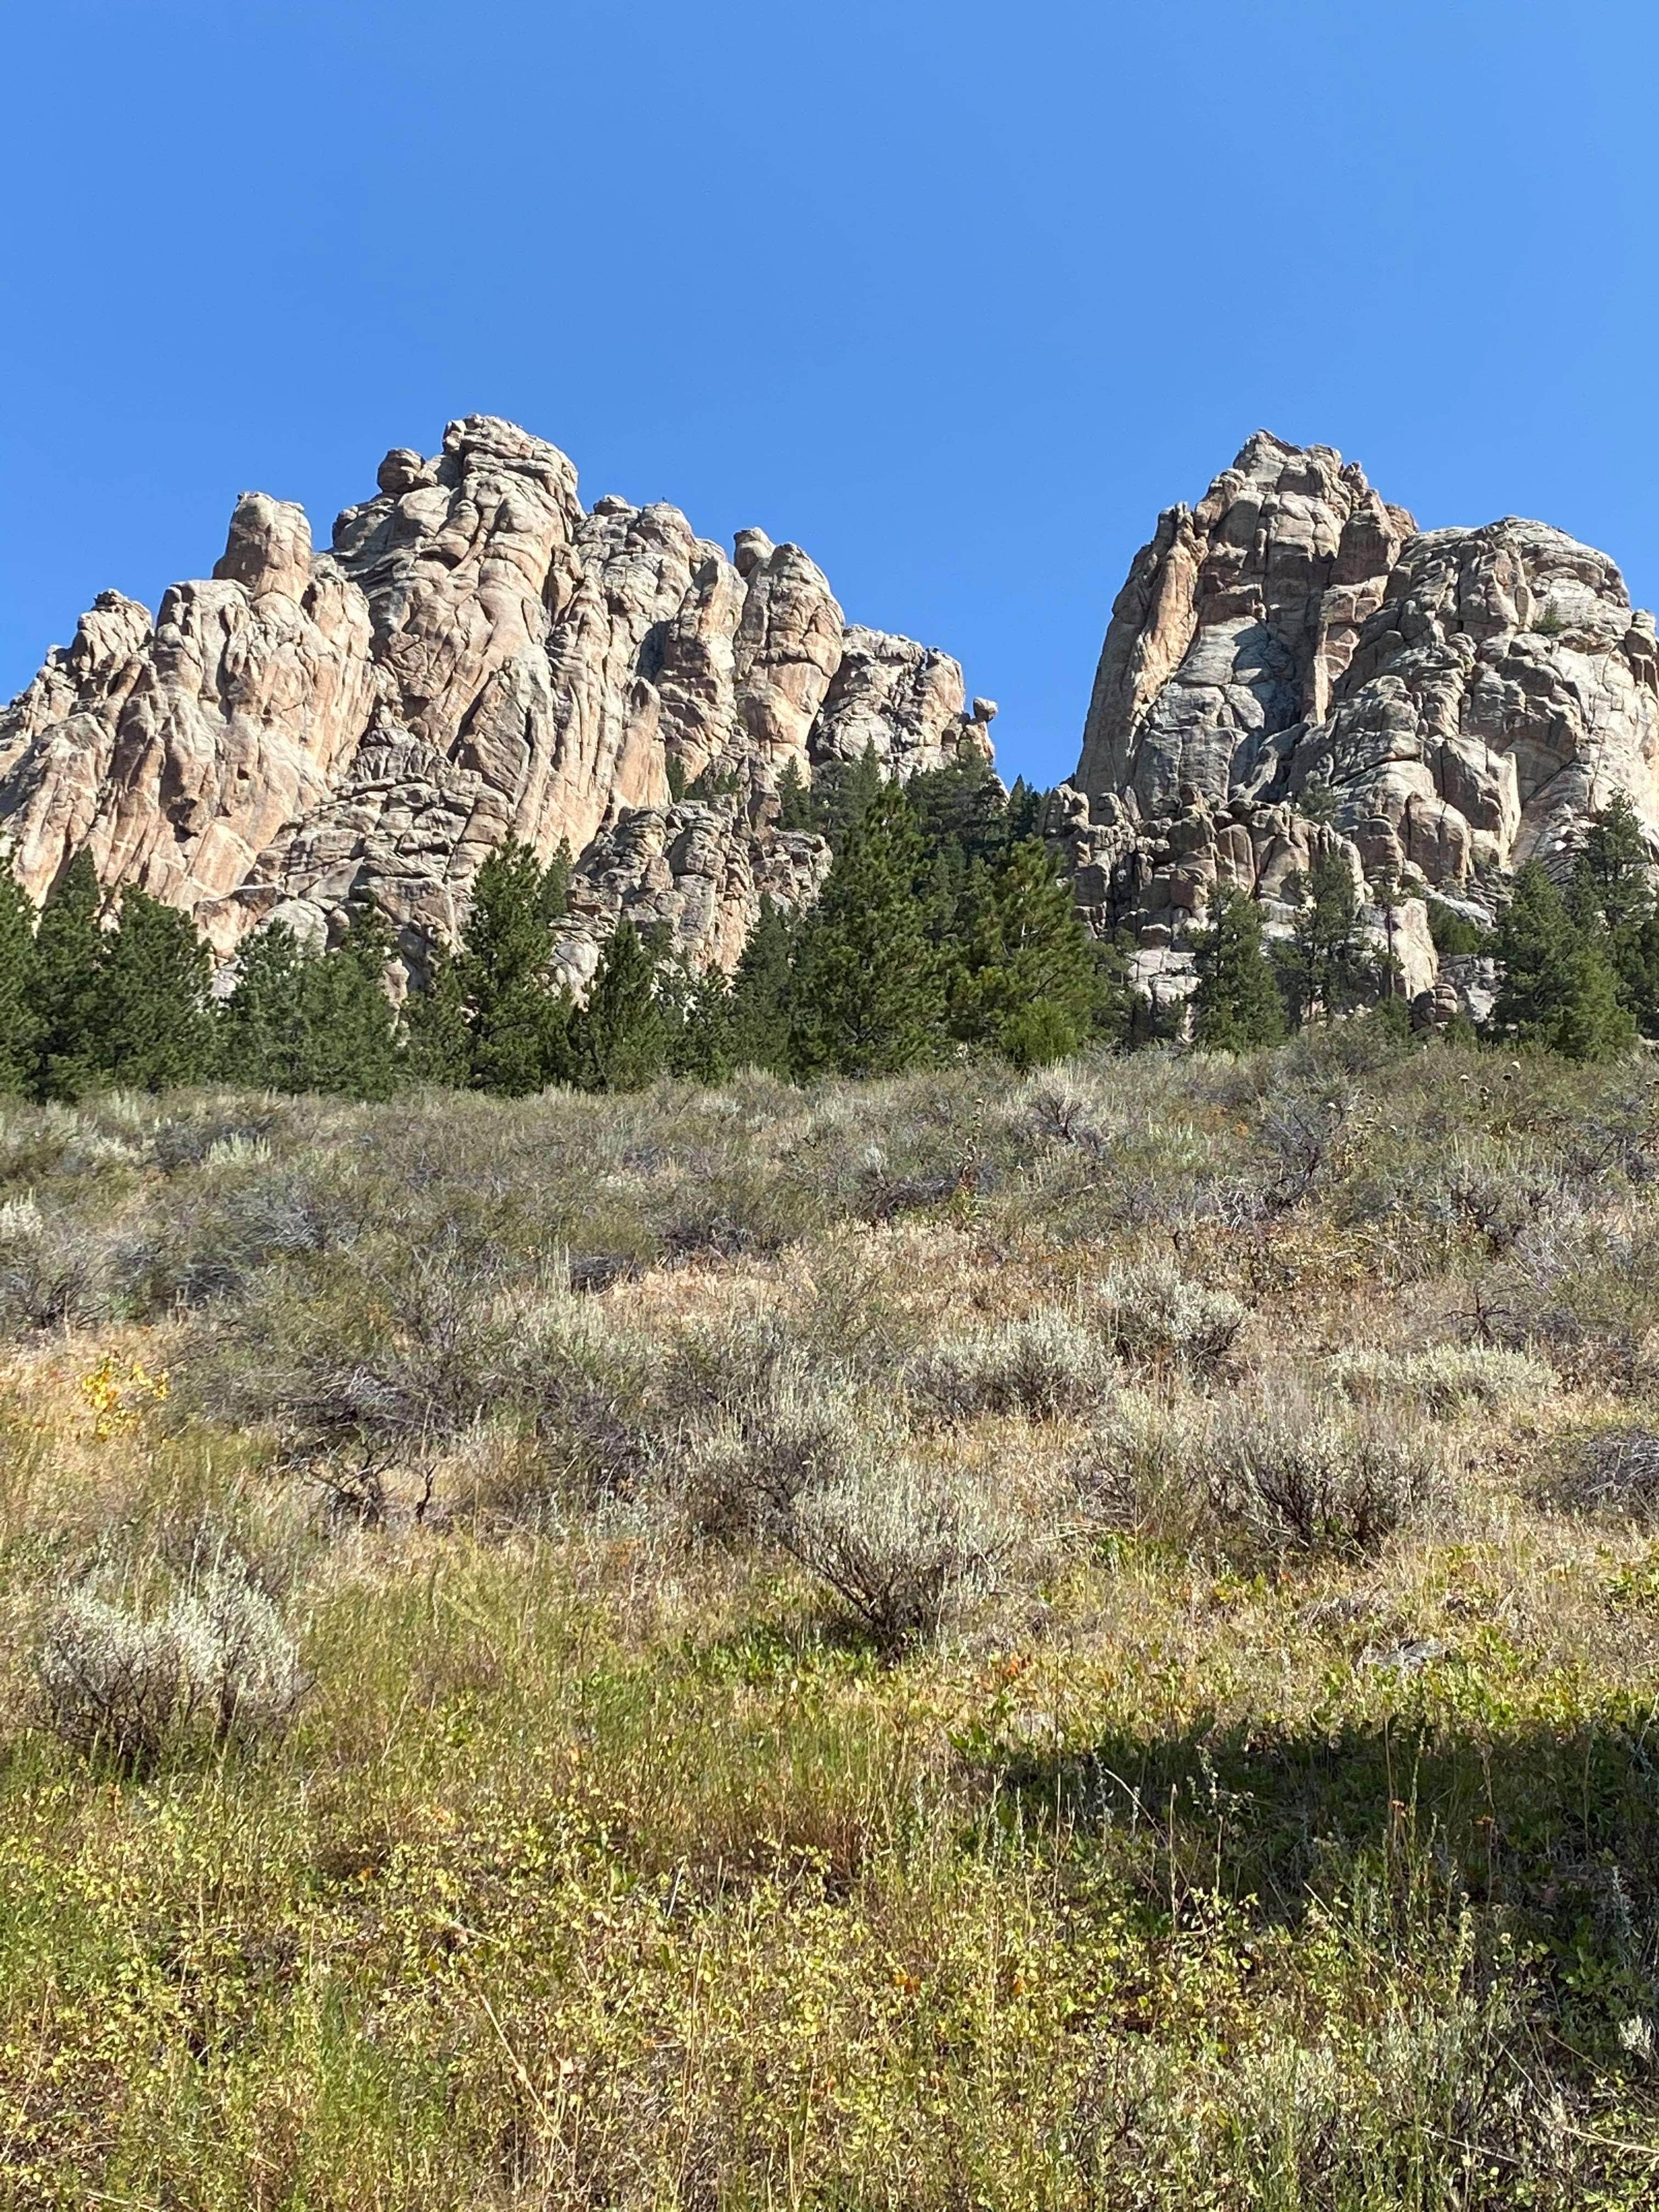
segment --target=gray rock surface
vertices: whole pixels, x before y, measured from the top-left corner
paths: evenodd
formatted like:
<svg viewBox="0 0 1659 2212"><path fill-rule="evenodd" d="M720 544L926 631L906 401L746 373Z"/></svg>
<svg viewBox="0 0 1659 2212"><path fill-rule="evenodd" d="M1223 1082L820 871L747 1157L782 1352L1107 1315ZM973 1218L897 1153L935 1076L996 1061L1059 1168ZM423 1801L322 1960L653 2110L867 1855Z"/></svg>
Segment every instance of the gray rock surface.
<svg viewBox="0 0 1659 2212"><path fill-rule="evenodd" d="M1431 885L1455 887L1563 849L1592 807L1625 789L1659 842L1659 655L1652 617L1633 611L1615 563L1546 525L1510 518L1482 527L1418 532L1408 514L1382 501L1358 467L1327 447L1294 448L1261 431L1194 508L1168 509L1117 598L1097 676L1075 785L1093 804L1132 799L1143 817L1176 808L1188 789L1216 808L1236 798L1271 806L1329 785L1338 824L1371 868L1411 868Z"/></svg>
<svg viewBox="0 0 1659 2212"><path fill-rule="evenodd" d="M1234 883L1263 902L1270 933L1288 926L1284 880L1334 845L1346 853L1362 892L1390 878L1413 892L1388 928L1407 993L1433 994L1438 972L1421 896L1429 890L1488 916L1510 872L1531 858L1565 868L1589 813L1621 789L1629 794L1659 849L1659 653L1652 617L1635 611L1613 561L1543 524L1509 518L1480 528L1422 532L1329 447L1297 448L1260 431L1194 507L1166 510L1116 599L1097 673L1075 784L1053 795L1047 829L1075 871L1080 903L1098 928L1128 928L1155 1000L1191 988L1188 938L1211 883Z"/></svg>
<svg viewBox="0 0 1659 2212"><path fill-rule="evenodd" d="M819 841L776 833L766 800L791 763L802 776L872 746L890 772L904 775L990 746L982 702L964 714L962 670L945 654L846 621L824 576L800 549L746 529L728 557L672 507L605 497L584 511L573 465L558 449L495 417L452 422L435 457L396 448L380 465L375 496L339 515L329 552L315 555L302 511L256 492L240 499L211 580L173 586L155 623L137 604L107 592L0 719L0 839L32 896L42 897L74 851L90 848L106 886L133 883L195 914L222 955L276 913L315 939L338 929L349 899L370 893L394 923L408 966L458 927L477 866L507 837L577 854L575 944L623 910L667 923L693 964L734 964L763 890L785 904L816 895L828 861ZM740 796L714 807L675 806L671 794L712 767Z"/></svg>

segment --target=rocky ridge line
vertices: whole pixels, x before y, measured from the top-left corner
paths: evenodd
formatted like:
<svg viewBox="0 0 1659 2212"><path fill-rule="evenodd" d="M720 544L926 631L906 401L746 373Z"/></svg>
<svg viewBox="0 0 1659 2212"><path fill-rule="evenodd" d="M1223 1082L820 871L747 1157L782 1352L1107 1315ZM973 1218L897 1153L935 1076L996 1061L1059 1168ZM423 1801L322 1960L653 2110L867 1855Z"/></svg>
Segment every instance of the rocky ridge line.
<svg viewBox="0 0 1659 2212"><path fill-rule="evenodd" d="M829 864L822 840L775 828L780 780L874 750L900 776L989 750L990 702L965 708L961 667L945 653L846 621L823 574L799 548L746 529L729 557L673 507L604 497L586 513L566 455L503 420L476 416L449 425L438 456L394 449L380 465L377 495L339 515L328 552L315 553L303 510L256 492L240 497L212 578L171 586L157 613L106 592L0 718L0 840L37 901L83 846L110 889L131 883L194 915L221 957L273 917L315 942L340 929L349 900L369 894L393 923L404 966L418 969L432 940L454 936L478 865L508 836L549 857L564 842L578 857L563 962L580 981L619 911L669 926L675 946L695 967L734 965L765 894L786 906L814 897ZM672 797L708 769L732 792L705 804Z"/></svg>

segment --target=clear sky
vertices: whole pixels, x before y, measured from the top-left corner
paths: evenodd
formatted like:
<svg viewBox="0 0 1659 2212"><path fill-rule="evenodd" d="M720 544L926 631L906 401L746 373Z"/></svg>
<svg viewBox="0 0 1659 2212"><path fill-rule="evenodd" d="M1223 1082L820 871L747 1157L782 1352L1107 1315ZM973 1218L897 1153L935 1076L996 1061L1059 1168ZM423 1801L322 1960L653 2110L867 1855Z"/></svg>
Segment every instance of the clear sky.
<svg viewBox="0 0 1659 2212"><path fill-rule="evenodd" d="M1658 163L1652 0L775 0L769 6L662 0L13 0L0 46L9 80L0 156L0 696L17 688L102 586L155 602L167 580L210 569L239 489L301 500L320 541L392 444L435 450L447 418L479 410L512 416L571 453L585 493L675 501L709 537L757 523L817 557L851 617L945 646L1000 704L1004 768L1052 781L1071 768L1109 601L1161 506L1195 497L1255 427L1339 447L1425 526L1536 514L1611 551L1642 604L1659 599L1659 487L1650 417L1659 343L1654 240Z"/></svg>

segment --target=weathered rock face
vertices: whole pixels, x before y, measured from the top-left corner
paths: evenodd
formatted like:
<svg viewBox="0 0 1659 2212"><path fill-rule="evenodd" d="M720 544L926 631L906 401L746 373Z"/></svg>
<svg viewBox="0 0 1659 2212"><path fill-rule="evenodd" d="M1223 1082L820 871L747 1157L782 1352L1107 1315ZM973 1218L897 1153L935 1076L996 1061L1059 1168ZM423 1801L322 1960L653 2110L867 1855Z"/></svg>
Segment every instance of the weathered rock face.
<svg viewBox="0 0 1659 2212"><path fill-rule="evenodd" d="M0 714L0 836L30 894L42 897L74 851L89 847L106 885L133 883L196 915L222 953L274 914L314 938L337 926L349 897L370 893L392 921L411 965L434 937L453 935L482 859L510 836L548 855L568 843L592 927L625 907L645 922L665 919L694 963L734 963L763 890L784 903L815 895L827 861L817 841L778 836L767 800L792 762L807 783L816 765L874 749L895 774L989 749L984 702L966 714L958 664L912 641L848 625L823 575L799 549L744 531L730 560L672 507L605 498L584 513L572 464L556 448L495 417L451 423L437 457L397 449L380 464L378 495L338 517L330 553L313 555L303 512L257 493L243 495L211 580L173 586L154 623L136 603L106 593L25 692ZM722 808L675 807L671 793L713 767L744 796Z"/></svg>
<svg viewBox="0 0 1659 2212"><path fill-rule="evenodd" d="M1098 667L1075 785L1054 795L1048 827L1075 871L1080 902L1099 927L1130 927L1148 991L1168 1000L1191 988L1187 933L1212 882L1235 883L1264 902L1270 931L1287 926L1286 880L1334 844L1348 855L1361 890L1391 877L1419 896L1376 916L1413 995L1432 990L1437 969L1419 895L1425 890L1488 910L1507 872L1530 859L1565 860L1589 811L1625 790L1659 843L1659 653L1652 617L1632 612L1621 576L1609 558L1543 525L1510 518L1479 529L1421 532L1328 447L1298 449L1258 432L1195 507L1167 510L1118 597ZM1317 789L1328 823L1302 810Z"/></svg>
<svg viewBox="0 0 1659 2212"><path fill-rule="evenodd" d="M823 839L804 833L781 831L758 837L750 830L743 801L728 794L705 803L690 801L629 812L586 848L571 879L568 922L561 930L556 955L562 977L580 994L596 969L601 946L619 917L625 915L642 933L665 923L683 956L694 969L734 969L760 913L763 896L781 908L794 908L816 900L829 871L830 854Z"/></svg>
<svg viewBox="0 0 1659 2212"><path fill-rule="evenodd" d="M1409 515L1379 499L1360 470L1328 448L1294 449L1263 432L1255 435L1194 511L1178 506L1161 515L1155 539L1139 553L1115 605L1095 682L1077 781L1088 794L1133 793L1144 810L1174 801L1185 784L1217 804L1254 776L1273 737L1323 715L1366 618L1382 601L1393 564L1414 526Z"/></svg>
<svg viewBox="0 0 1659 2212"><path fill-rule="evenodd" d="M1324 447L1299 450L1258 432L1194 510L1169 509L1118 598L1099 665L1076 783L1091 801L1131 799L1140 817L1164 812L1189 795L1219 808L1236 799L1273 805L1323 783L1334 793L1337 821L1371 866L1414 869L1429 884L1455 888L1559 848L1591 807L1623 788L1659 837L1659 653L1651 617L1633 613L1620 573L1610 559L1545 526L1510 518L1480 529L1417 532L1409 514L1379 500L1359 469Z"/></svg>

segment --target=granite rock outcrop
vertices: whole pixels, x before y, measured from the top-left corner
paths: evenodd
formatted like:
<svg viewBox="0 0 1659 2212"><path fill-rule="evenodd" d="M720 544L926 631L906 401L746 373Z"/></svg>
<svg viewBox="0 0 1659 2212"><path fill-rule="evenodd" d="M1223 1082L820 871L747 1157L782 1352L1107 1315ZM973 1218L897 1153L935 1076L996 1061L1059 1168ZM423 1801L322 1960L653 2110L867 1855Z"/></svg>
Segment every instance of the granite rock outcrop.
<svg viewBox="0 0 1659 2212"><path fill-rule="evenodd" d="M801 781L872 745L888 771L902 776L989 749L988 702L965 706L961 668L948 654L846 621L825 577L799 547L741 531L730 556L672 507L606 497L584 509L573 464L556 448L495 417L452 422L435 457L396 448L380 463L375 495L338 516L328 551L315 552L302 510L257 492L240 497L212 578L170 588L154 621L135 601L106 592L0 719L0 844L37 900L82 847L111 890L130 883L194 914L222 957L274 915L315 941L338 932L350 900L371 895L392 923L407 969L458 929L478 865L509 836L550 857L562 842L576 857L573 957L619 910L664 923L692 963L734 964L763 891L786 904L815 895L829 860L820 841L775 830L776 788L792 763ZM722 798L703 806L675 799L707 770Z"/></svg>
<svg viewBox="0 0 1659 2212"><path fill-rule="evenodd" d="M1319 854L1340 848L1409 994L1432 997L1439 974L1423 904L1427 895L1487 919L1513 870L1531 859L1565 870L1589 813L1620 790L1629 795L1659 851L1659 651L1652 616L1634 611L1615 563L1547 525L1510 517L1479 528L1423 531L1330 447L1297 448L1260 431L1195 507L1166 510L1118 596L1099 661L1076 777L1051 797L1047 828L1075 874L1080 902L1097 927L1132 933L1137 978L1155 1000L1172 1005L1192 987L1189 932L1213 882L1234 884L1263 903L1270 933L1288 927L1297 886Z"/></svg>

